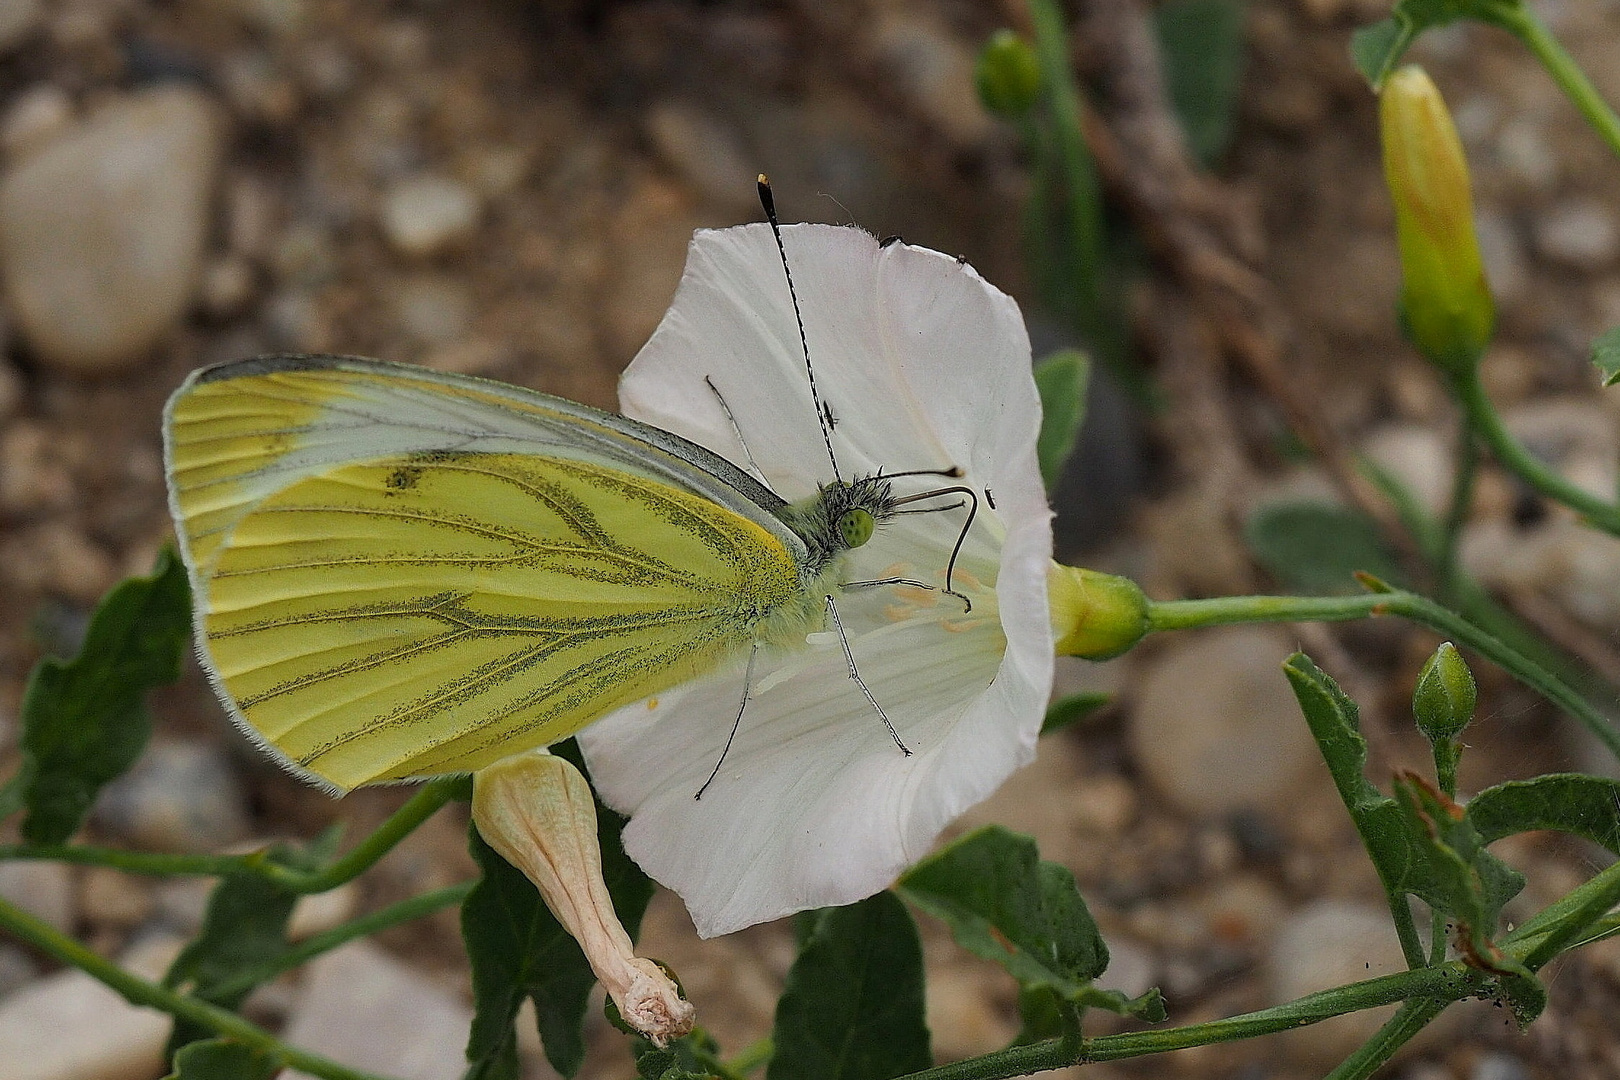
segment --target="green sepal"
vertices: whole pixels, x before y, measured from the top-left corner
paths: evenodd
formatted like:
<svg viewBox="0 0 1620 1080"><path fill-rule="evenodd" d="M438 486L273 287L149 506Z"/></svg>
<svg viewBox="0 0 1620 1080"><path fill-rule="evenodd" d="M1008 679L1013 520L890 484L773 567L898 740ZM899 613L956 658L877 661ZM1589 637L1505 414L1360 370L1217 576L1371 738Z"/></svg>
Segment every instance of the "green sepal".
<svg viewBox="0 0 1620 1080"><path fill-rule="evenodd" d="M925 1010L923 960L920 938L910 913L893 893L882 892L858 903L821 912L789 975L777 1008L773 1033L774 1051L766 1071L766 1080L882 1080L925 1069L932 1064Z"/></svg>
<svg viewBox="0 0 1620 1080"><path fill-rule="evenodd" d="M610 999L605 1002L605 1011L610 1023L618 1029L632 1035L632 1053L639 1079L648 1080L718 1080L728 1075L719 1058L720 1046L709 1033L700 1028L662 1047L657 1047L625 1024Z"/></svg>
<svg viewBox="0 0 1620 1080"><path fill-rule="evenodd" d="M190 603L185 571L171 549L161 551L153 575L126 579L107 593L93 614L79 653L71 662L48 657L35 665L22 701L21 767L0 797L0 809L10 812L27 807L21 830L26 840L41 844L63 843L79 829L100 789L131 766L146 746L152 725L143 701L149 689L176 681L190 632Z"/></svg>

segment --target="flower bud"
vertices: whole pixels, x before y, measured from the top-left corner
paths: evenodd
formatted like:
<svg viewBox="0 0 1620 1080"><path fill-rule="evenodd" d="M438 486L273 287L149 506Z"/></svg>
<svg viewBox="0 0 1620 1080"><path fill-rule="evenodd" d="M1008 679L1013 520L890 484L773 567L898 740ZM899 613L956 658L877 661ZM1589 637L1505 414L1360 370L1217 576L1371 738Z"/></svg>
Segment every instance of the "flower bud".
<svg viewBox="0 0 1620 1080"><path fill-rule="evenodd" d="M989 111L1009 119L1016 119L1029 113L1038 101L1041 85L1041 74L1039 64L1032 47L1013 31L1005 28L995 32L981 51L977 61L975 76L980 99Z"/></svg>
<svg viewBox="0 0 1620 1080"><path fill-rule="evenodd" d="M692 1030L695 1012L663 969L650 960L634 956L633 944L616 915L602 873L593 795L584 777L567 761L540 749L506 758L474 774L472 817L484 841L535 884L552 913L577 942L625 1021L659 1046Z"/></svg>
<svg viewBox="0 0 1620 1080"><path fill-rule="evenodd" d="M1472 719L1477 701L1476 684L1468 666L1453 644L1445 641L1425 664L1419 675L1413 697L1413 710L1418 728L1431 743L1449 742L1457 737Z"/></svg>
<svg viewBox="0 0 1620 1080"><path fill-rule="evenodd" d="M1086 569L1052 563L1048 571L1048 591L1056 654L1101 660L1120 655L1135 645L1149 630L1147 598L1138 585L1129 579Z"/></svg>
<svg viewBox="0 0 1620 1080"><path fill-rule="evenodd" d="M1380 107L1385 174L1395 207L1403 283L1400 305L1403 327L1410 340L1429 360L1450 373L1463 376L1473 371L1491 336L1495 314L1474 231L1469 176L1463 150L1447 108L1436 87L1421 68L1410 65L1391 74L1382 91Z"/></svg>

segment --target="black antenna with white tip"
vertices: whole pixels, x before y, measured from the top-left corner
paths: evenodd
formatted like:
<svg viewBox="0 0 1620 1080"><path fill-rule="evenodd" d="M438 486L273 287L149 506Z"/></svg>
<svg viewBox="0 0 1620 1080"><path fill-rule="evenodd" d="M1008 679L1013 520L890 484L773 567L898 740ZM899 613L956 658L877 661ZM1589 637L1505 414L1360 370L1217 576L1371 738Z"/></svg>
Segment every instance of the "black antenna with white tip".
<svg viewBox="0 0 1620 1080"><path fill-rule="evenodd" d="M775 239L787 283L798 328L815 414L820 425L836 482L843 483L833 448L828 410L820 399L808 350L806 334L787 257L768 176L762 173L757 176L758 195Z"/></svg>

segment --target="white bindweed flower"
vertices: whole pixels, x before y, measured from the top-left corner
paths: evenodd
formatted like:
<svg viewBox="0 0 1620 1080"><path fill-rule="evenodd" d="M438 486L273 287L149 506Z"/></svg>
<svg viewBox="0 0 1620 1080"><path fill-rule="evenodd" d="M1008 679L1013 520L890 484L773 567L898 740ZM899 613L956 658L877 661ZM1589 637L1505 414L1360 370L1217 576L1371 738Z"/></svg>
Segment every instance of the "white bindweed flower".
<svg viewBox="0 0 1620 1080"><path fill-rule="evenodd" d="M842 477L960 466L962 480L916 477L896 480L897 495L961 483L980 494L978 512L956 565L953 586L972 599L972 611L943 591L946 565L968 508L898 515L846 558L845 581L905 576L935 587L885 586L840 591L834 598L860 674L913 754L904 756L852 680L836 633L811 633L802 649L759 652L741 725L714 782L694 799L720 758L744 689L742 662L610 715L579 736L603 799L632 818L623 835L627 851L652 877L682 895L701 935L713 936L812 907L850 903L880 890L927 852L945 825L1032 759L1051 683L1054 650L1046 588L1052 545L1049 514L1034 451L1041 416L1026 332L1016 304L955 258L844 227L800 225L782 229L817 384L835 422L832 439ZM758 224L696 234L675 302L620 383L623 412L693 440L759 474L778 494L794 502L834 477L811 401L800 337L772 232ZM918 505L948 506L966 501L955 495Z"/></svg>

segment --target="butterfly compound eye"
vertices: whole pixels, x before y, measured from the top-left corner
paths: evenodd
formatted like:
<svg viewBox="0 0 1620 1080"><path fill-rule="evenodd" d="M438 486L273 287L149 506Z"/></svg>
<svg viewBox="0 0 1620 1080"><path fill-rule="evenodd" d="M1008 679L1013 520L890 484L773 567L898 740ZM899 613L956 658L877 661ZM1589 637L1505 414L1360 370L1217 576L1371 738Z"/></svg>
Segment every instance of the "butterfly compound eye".
<svg viewBox="0 0 1620 1080"><path fill-rule="evenodd" d="M853 508L842 513L838 520L838 528L844 544L850 549L862 546L869 541L875 531L875 519L869 511L859 508Z"/></svg>

